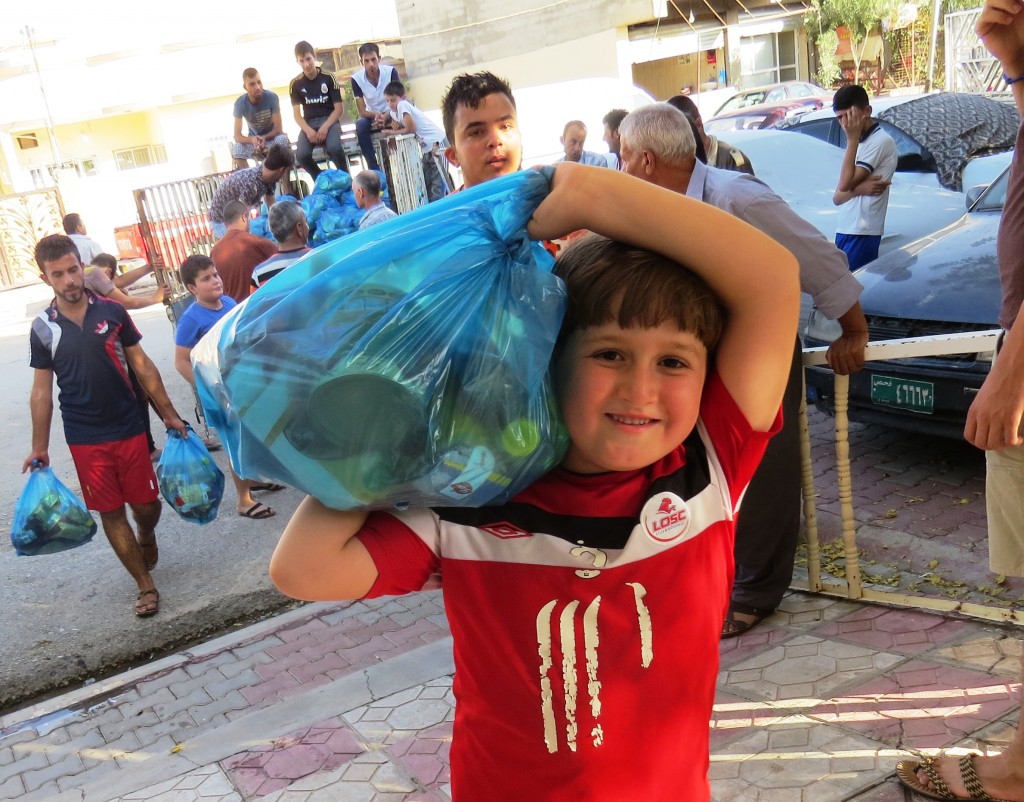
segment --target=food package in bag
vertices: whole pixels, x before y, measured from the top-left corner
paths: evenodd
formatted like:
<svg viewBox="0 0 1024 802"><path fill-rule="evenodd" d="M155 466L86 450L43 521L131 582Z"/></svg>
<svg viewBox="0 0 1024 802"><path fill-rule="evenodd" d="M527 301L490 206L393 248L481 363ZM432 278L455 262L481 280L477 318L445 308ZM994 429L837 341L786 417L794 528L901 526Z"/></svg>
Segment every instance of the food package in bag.
<svg viewBox="0 0 1024 802"><path fill-rule="evenodd" d="M15 506L11 535L11 540L17 555L26 556L49 554L72 549L90 542L97 530L97 525L81 500L65 485L59 480L50 467L37 467L38 463L34 463L30 476Z"/></svg>
<svg viewBox="0 0 1024 802"><path fill-rule="evenodd" d="M240 476L295 486L335 509L383 509L404 506L480 506L504 502L556 465L569 445L547 371L565 308L564 284L552 273L553 259L527 235L526 224L549 190L549 172L523 171L464 191L319 248L260 289L221 319L192 351L197 387L208 421L216 427Z"/></svg>
<svg viewBox="0 0 1024 802"><path fill-rule="evenodd" d="M164 498L183 520L202 525L212 522L216 517L224 492L225 478L223 473L214 462L202 441L190 427L186 427L187 437L183 437L177 430L167 429L167 439L156 470L160 491Z"/></svg>

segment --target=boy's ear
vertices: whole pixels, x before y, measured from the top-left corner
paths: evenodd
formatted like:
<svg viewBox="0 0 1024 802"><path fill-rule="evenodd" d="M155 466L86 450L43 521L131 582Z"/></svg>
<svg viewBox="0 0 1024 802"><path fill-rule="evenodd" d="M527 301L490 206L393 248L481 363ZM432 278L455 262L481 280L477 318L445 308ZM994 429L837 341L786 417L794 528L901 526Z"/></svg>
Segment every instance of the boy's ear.
<svg viewBox="0 0 1024 802"><path fill-rule="evenodd" d="M445 149L444 154L447 161L455 167L459 167L461 166L459 162L456 150L454 146L450 146Z"/></svg>

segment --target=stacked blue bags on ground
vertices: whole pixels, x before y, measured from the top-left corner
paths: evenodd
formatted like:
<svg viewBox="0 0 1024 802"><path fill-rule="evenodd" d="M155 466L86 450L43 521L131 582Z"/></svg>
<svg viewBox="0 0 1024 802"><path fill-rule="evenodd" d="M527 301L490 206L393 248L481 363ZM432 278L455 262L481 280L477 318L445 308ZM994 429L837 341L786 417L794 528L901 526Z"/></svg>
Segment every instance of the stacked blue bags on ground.
<svg viewBox="0 0 1024 802"><path fill-rule="evenodd" d="M336 510L403 506L479 506L506 501L560 462L568 443L547 373L564 311L565 287L552 273L553 258L527 236L525 225L550 188L547 173L527 170L465 191L321 247L277 277L224 317L193 351L197 387L209 422L216 427L240 476L294 485Z"/></svg>

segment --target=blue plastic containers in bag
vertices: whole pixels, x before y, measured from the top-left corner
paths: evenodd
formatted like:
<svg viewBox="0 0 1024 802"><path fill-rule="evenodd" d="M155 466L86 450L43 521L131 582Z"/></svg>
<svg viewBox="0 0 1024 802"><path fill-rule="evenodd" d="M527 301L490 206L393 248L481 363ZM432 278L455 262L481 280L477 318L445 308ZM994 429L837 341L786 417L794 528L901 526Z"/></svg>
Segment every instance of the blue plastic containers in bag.
<svg viewBox="0 0 1024 802"><path fill-rule="evenodd" d="M566 292L552 272L553 258L528 238L525 225L550 188L547 173L526 170L462 192L324 246L275 277L225 317L192 351L197 386L208 421L216 427L240 476L294 485L335 509L476 505L504 502L558 463L568 445L548 376L548 366L564 312Z"/></svg>
<svg viewBox="0 0 1024 802"><path fill-rule="evenodd" d="M166 442L156 469L161 494L183 520L202 525L210 523L215 519L224 493L225 477L213 460L204 444L191 428L186 427L187 437L183 437L177 430L168 429Z"/></svg>
<svg viewBox="0 0 1024 802"><path fill-rule="evenodd" d="M71 549L89 543L97 530L97 525L81 500L46 466L33 468L15 507L11 533L11 541L18 556L30 556L54 553Z"/></svg>

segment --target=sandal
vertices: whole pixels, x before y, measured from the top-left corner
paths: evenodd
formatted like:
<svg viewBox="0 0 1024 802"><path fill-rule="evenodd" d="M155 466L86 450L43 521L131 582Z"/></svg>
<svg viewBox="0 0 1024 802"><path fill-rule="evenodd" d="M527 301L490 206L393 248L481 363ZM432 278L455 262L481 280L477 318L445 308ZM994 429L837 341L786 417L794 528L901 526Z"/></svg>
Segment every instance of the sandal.
<svg viewBox="0 0 1024 802"><path fill-rule="evenodd" d="M154 588L139 591L134 609L135 615L140 618L149 617L156 614L159 610L159 592ZM152 597L145 601L144 597Z"/></svg>
<svg viewBox="0 0 1024 802"><path fill-rule="evenodd" d="M262 520L273 516L277 513L273 509L259 502L255 502L249 509L243 512L238 512L239 516L249 518L255 520Z"/></svg>
<svg viewBox="0 0 1024 802"><path fill-rule="evenodd" d="M774 610L762 610L730 603L728 612L722 626L721 638L728 638L737 637L746 633L752 628L773 614Z"/></svg>
<svg viewBox="0 0 1024 802"><path fill-rule="evenodd" d="M991 797L984 789L973 765L974 754L967 754L959 758L958 766L962 783L971 797L962 797L954 794L933 766L938 757L927 757L919 761L902 761L896 765L896 776L903 785L919 794L933 799L960 802L1005 802ZM929 786L922 785L917 776L918 769L928 777Z"/></svg>
<svg viewBox="0 0 1024 802"><path fill-rule="evenodd" d="M250 491L263 491L276 492L285 489L285 485L270 483L254 483L250 485Z"/></svg>
<svg viewBox="0 0 1024 802"><path fill-rule="evenodd" d="M158 563L159 553L157 542L154 536L153 541L146 543L139 542L139 547L141 551L145 566L147 571L153 570Z"/></svg>

